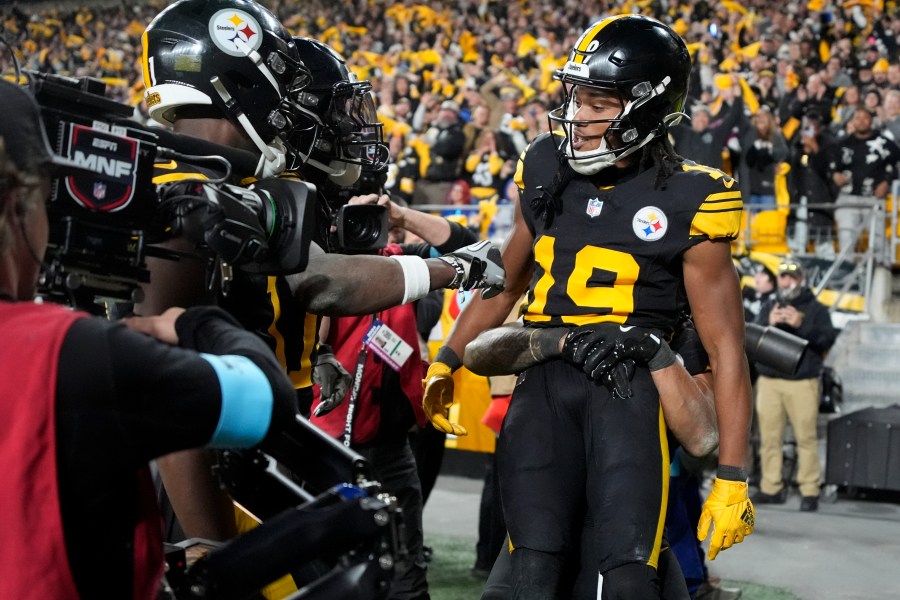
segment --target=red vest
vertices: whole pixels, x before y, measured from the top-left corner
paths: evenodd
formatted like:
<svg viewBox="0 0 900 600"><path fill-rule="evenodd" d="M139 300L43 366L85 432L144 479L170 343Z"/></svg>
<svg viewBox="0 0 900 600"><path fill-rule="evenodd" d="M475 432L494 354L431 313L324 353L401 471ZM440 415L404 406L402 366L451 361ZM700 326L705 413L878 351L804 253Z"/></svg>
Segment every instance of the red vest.
<svg viewBox="0 0 900 600"><path fill-rule="evenodd" d="M58 360L63 340L74 320L87 316L58 306L0 302L0 406L3 412L0 422L0 510L4 525L0 546L0 598L74 600L79 598L70 569L65 544L60 505L57 473L55 417ZM162 567L161 529L151 485L150 494L136 511L139 522L135 529L135 576L134 599L141 600L155 598ZM149 474L146 469L136 475L137 489L143 491L149 483Z"/></svg>
<svg viewBox="0 0 900 600"><path fill-rule="evenodd" d="M426 420L422 407L424 366L419 349L419 340L416 324L415 304L409 303L379 312L377 317L413 348L413 352L399 371L401 388L411 404L419 426L424 426ZM382 369L390 369L383 361L375 362L375 353L370 350L367 355L353 422L352 445L362 444L372 440L379 430L381 406L372 396L372 389L381 388ZM333 348L336 358L353 377L355 372L363 337L372 325L372 315L332 318L327 341ZM311 418L311 422L335 438L343 436L349 401L345 400L327 415ZM402 254L398 245L390 245L381 251L382 256ZM319 403L319 387L314 386L315 397L314 406Z"/></svg>

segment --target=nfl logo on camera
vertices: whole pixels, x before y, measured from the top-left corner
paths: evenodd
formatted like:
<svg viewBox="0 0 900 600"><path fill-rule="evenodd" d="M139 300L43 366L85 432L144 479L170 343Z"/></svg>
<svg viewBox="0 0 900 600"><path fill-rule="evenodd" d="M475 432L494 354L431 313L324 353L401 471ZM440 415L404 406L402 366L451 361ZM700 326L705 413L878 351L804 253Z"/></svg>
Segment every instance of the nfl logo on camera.
<svg viewBox="0 0 900 600"><path fill-rule="evenodd" d="M603 205L603 201L600 201L599 198L592 198L588 200L586 212L589 217L594 218L600 215Z"/></svg>

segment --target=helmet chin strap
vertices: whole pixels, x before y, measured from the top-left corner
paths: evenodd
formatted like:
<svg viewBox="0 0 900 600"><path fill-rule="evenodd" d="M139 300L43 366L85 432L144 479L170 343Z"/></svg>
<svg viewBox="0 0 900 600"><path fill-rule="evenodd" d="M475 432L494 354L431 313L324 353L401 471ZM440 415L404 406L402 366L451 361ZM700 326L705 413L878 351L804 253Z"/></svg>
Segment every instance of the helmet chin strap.
<svg viewBox="0 0 900 600"><path fill-rule="evenodd" d="M236 117L241 126L261 153L261 157L256 170L255 176L261 178L271 177L282 173L286 166L286 151L282 143L276 139L270 144L266 144L256 130L244 112L237 112ZM213 76L210 81L216 91L227 106L233 98L221 81L218 76Z"/></svg>
<svg viewBox="0 0 900 600"><path fill-rule="evenodd" d="M348 186L353 184L359 179L361 172L361 165L354 163L350 163L338 160L333 160L327 165L315 159L309 158L304 162L314 167L327 174L330 180L336 184L342 186Z"/></svg>

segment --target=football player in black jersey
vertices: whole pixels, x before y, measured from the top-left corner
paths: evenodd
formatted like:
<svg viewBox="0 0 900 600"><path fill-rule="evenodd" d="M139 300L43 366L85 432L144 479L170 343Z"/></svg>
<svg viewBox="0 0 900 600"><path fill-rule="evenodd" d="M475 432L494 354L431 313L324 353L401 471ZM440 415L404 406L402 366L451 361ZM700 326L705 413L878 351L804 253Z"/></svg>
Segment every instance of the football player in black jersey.
<svg viewBox="0 0 900 600"><path fill-rule="evenodd" d="M600 20L582 34L558 77L565 87L565 104L550 115L562 132L537 137L521 158L516 176L522 197L503 254L508 277L505 291L495 299L473 298L426 376L425 410L437 428L460 435L466 432L447 418L452 400L452 374L467 343L481 331L499 325L527 289L524 320L528 327L569 326L609 323L621 325L621 337L636 343L653 329L669 336L682 309L689 303L711 366L720 442L720 467L697 534L704 538L715 520L709 558L751 534L755 515L748 498L744 465L750 413L750 386L743 346L743 322L739 283L731 258L729 242L738 234L742 205L736 182L719 171L680 158L667 141L667 128L681 117L692 63L684 42L669 27L646 17L622 15ZM635 370L627 402L584 375L586 355L577 351L579 336L572 334L567 360L545 361L521 374L500 438L498 464L504 510L510 536L515 598L557 598L566 554L579 536L583 503L594 522L593 550L599 558L601 598L659 598L657 567L665 513L669 459L659 398L649 372L671 365L672 353Z"/></svg>
<svg viewBox="0 0 900 600"><path fill-rule="evenodd" d="M315 129L303 102L313 74L302 62L295 42L273 14L251 0L180 0L158 15L142 36L145 93L151 117L179 132L219 144L253 152L260 157L254 173L234 174L257 179L278 175L309 152L292 145L299 129ZM367 314L420 297L432 289L473 284L477 270L481 277L502 285L502 268L486 259L488 247L482 247L486 269L469 269L477 257L464 250L436 259L405 257L401 260L381 257L326 254L313 244L305 271L282 276L244 279L236 272L232 307L239 320L266 339L299 388L309 388L313 358L315 314ZM229 504L216 493L217 485L200 485L211 478L206 461L172 457L160 462L163 478L187 535L223 540L234 533ZM144 301L135 307L140 315L160 314L170 306L216 303L218 289L208 286L210 258L198 236L184 235L171 241L168 248L180 252L180 261L148 260L152 278ZM181 188L162 190L163 195L198 193L203 180L220 178L222 174L192 164L158 163L155 182Z"/></svg>

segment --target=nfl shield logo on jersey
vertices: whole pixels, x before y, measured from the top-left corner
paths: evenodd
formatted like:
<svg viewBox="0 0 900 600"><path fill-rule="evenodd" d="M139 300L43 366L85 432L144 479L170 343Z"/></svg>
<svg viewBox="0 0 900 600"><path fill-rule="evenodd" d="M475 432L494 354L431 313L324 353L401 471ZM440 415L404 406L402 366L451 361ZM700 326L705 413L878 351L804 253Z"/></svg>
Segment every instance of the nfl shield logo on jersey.
<svg viewBox="0 0 900 600"><path fill-rule="evenodd" d="M586 213L592 218L597 217L601 212L603 205L603 201L600 201L598 197L589 199L587 204Z"/></svg>
<svg viewBox="0 0 900 600"><path fill-rule="evenodd" d="M667 217L658 207L649 206L640 209L634 216L632 225L634 233L641 239L645 241L656 241L662 238L665 234L667 230Z"/></svg>

